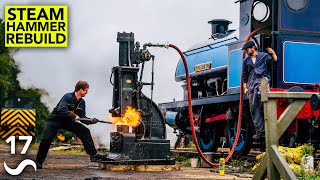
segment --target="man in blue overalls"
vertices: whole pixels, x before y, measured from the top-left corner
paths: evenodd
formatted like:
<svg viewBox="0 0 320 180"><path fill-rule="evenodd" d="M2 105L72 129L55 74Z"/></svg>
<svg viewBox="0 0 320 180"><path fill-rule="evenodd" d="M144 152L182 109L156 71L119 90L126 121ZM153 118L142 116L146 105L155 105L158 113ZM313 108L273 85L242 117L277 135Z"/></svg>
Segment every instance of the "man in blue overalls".
<svg viewBox="0 0 320 180"><path fill-rule="evenodd" d="M65 94L61 99L48 118L46 126L40 144L38 152L36 159L36 164L38 169L42 169L42 164L46 157L51 144L59 129L64 129L68 131L73 132L76 136L80 138L84 146L86 153L90 155L91 161L97 161L101 160L105 157L99 154L98 155L89 129L77 121L81 118L86 118L85 102L83 98L88 92L89 88L89 84L85 81L79 81L75 87L75 91L70 93ZM88 124L94 124L98 122L94 117L91 122L83 121L83 123Z"/></svg>
<svg viewBox="0 0 320 180"><path fill-rule="evenodd" d="M250 112L252 117L253 122L255 126L256 133L253 137L253 139L259 139L265 134L264 124L263 109L263 105L260 99L260 84L263 77L267 78L270 84L271 77L270 68L270 64L271 60L277 61L277 56L273 49L267 47L268 54L264 52L258 52L254 42L253 41L249 41L245 43L242 49L247 53L248 57L246 57L242 64L242 76L244 91L249 97Z"/></svg>

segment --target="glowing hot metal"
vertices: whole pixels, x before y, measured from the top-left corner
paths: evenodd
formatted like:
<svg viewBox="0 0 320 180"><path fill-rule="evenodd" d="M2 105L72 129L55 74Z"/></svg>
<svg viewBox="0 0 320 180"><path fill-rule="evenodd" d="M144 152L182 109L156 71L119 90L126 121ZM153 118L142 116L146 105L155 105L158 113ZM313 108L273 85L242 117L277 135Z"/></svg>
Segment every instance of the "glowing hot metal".
<svg viewBox="0 0 320 180"><path fill-rule="evenodd" d="M116 125L124 125L131 126L135 127L136 126L140 123L141 119L141 117L140 112L136 110L136 109L129 106L127 106L125 112L125 113L123 117L112 117L112 116L111 112L108 116L109 119L113 121L112 123Z"/></svg>

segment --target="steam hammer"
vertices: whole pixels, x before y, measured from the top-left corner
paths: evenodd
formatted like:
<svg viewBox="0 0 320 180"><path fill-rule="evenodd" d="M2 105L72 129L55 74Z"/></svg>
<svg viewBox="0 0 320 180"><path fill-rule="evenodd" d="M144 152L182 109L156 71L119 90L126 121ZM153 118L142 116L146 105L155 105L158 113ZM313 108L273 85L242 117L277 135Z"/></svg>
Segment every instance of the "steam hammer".
<svg viewBox="0 0 320 180"><path fill-rule="evenodd" d="M125 113L126 106L131 106L140 112L141 116L141 122L138 126L133 128L133 132L129 132L128 126L118 126L117 132L111 132L110 145L110 153L108 158L114 160L114 158L130 160L137 162L136 160L149 160L154 162L159 161L164 162L164 164L170 164L174 163L174 160L170 160L170 141L166 139L166 127L164 118L158 106L152 100L142 93L143 86L150 85L152 90L154 85L153 78L154 56L147 50L145 45L141 50L139 42L134 43L134 34L122 32L117 34L117 42L119 42L119 66L113 67L110 81L113 86L113 96L112 107L109 111L113 117L122 117ZM152 59L152 79L150 83L142 82L142 78L144 70L144 64ZM140 75L138 80L138 73L140 70ZM111 81L113 75L113 83Z"/></svg>

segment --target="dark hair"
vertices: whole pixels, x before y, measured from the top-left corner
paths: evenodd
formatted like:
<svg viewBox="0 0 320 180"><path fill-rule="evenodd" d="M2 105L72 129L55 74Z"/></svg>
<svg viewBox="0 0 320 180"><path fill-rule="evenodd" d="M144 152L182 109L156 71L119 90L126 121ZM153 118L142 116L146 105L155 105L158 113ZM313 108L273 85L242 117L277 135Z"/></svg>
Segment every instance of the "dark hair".
<svg viewBox="0 0 320 180"><path fill-rule="evenodd" d="M89 88L89 84L85 81L78 81L76 85L75 86L75 92L79 91L80 89L84 90L88 88Z"/></svg>

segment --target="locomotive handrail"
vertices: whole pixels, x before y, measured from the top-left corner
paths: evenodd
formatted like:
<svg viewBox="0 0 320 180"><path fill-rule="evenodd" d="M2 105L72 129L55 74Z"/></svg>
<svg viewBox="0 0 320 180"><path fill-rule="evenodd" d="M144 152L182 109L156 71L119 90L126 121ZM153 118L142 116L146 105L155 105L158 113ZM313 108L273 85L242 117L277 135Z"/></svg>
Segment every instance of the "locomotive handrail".
<svg viewBox="0 0 320 180"><path fill-rule="evenodd" d="M240 94L227 94L229 95L219 96L206 97L202 98L192 99L192 104L195 106L199 105L214 104L226 102L233 102L238 101L240 100L239 95ZM188 106L188 101L186 100L180 100L182 101L178 101L163 103L159 103L158 107L159 106L163 108L175 108L184 107ZM246 95L244 98L243 96L243 100L247 100L248 98Z"/></svg>

